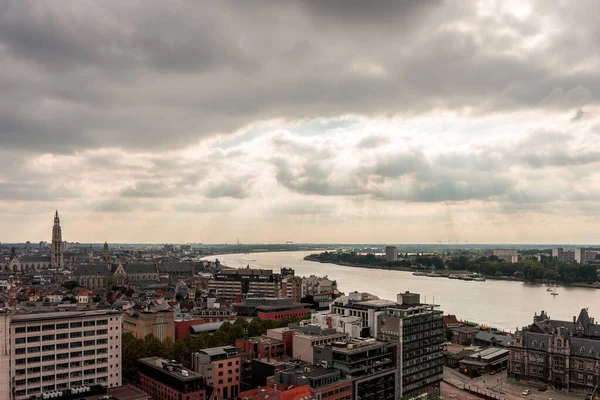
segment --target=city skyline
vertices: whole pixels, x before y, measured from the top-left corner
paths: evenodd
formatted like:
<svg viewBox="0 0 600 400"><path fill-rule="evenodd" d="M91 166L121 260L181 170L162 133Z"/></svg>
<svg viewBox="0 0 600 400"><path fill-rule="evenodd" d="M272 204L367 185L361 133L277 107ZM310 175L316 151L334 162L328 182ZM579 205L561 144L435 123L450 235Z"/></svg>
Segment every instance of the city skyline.
<svg viewBox="0 0 600 400"><path fill-rule="evenodd" d="M291 1L279 4L187 3L145 5L112 1L57 3L0 0L0 84L4 95L0 99L0 242L51 241L51 217L57 208L61 216L62 240L99 243L233 243L237 238L244 243L426 243L599 244L600 127L596 43L600 31L594 20L593 2L578 5L535 2L351 2L342 7L336 2Z"/></svg>

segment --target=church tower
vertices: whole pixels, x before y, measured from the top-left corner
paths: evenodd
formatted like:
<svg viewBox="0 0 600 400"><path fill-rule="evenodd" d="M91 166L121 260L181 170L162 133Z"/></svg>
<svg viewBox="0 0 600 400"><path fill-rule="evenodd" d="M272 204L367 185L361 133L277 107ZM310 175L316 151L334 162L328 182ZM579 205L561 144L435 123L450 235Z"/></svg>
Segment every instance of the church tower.
<svg viewBox="0 0 600 400"><path fill-rule="evenodd" d="M64 267L63 256L63 246L62 235L59 217L57 210L54 219L54 223L52 233L52 255L51 253L53 267Z"/></svg>
<svg viewBox="0 0 600 400"><path fill-rule="evenodd" d="M107 262L108 260L109 262L109 250L107 241L105 240L102 257L103 261Z"/></svg>

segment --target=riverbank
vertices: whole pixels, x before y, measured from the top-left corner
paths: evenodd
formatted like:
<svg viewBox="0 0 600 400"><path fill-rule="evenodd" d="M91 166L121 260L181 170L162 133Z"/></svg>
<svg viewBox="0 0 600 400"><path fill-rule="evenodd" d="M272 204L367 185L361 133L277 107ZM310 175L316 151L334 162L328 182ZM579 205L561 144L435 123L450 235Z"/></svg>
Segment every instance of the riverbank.
<svg viewBox="0 0 600 400"><path fill-rule="evenodd" d="M430 269L381 265L359 264L355 264L343 262L337 262L330 260L322 261L316 258L317 254L311 254L302 258L306 261L331 264L347 267L377 270L384 270L410 272L415 272L432 271ZM479 274L487 279L500 281L519 282L536 285L549 285L554 282L539 280L532 282L520 277L502 276ZM434 273L441 276L428 278L449 278L450 275L460 275L473 274L473 271L463 270L438 270L436 269ZM596 289L600 289L600 283L595 283L591 284L582 282L568 283L558 282L560 286Z"/></svg>

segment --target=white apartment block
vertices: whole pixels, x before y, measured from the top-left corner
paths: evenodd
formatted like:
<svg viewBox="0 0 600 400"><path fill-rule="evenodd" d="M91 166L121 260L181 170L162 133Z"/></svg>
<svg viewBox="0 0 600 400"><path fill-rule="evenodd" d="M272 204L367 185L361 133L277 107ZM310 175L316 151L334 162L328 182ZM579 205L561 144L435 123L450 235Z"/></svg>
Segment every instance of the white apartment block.
<svg viewBox="0 0 600 400"><path fill-rule="evenodd" d="M2 347L0 358L3 368L0 368L0 393L10 394L10 400L23 400L33 398L42 398L45 393L98 384L103 385L107 388L121 386L121 351L122 317L120 313L112 310L94 310L90 311L69 311L22 315L0 314L0 339Z"/></svg>

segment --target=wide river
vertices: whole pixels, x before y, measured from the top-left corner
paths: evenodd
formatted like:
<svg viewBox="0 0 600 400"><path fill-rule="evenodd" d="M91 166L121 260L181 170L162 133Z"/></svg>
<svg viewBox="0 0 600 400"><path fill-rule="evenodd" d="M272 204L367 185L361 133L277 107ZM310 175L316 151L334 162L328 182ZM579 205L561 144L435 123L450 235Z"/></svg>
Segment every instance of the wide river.
<svg viewBox="0 0 600 400"><path fill-rule="evenodd" d="M223 265L238 268L247 266L278 271L281 266L294 268L296 276L326 276L337 281L339 290L346 293L353 291L368 292L385 299L395 300L398 293L409 291L421 294L421 301L439 304L444 313L454 314L460 319L472 321L510 331L531 324L535 312L545 310L552 319L570 320L583 308L589 308L590 316L600 319L600 289L565 287L557 287L558 296L553 296L546 290L548 286L527 284L519 282L488 280L484 282L453 280L445 278L431 278L419 276L413 276L411 272L357 268L307 261L303 260L304 256L315 252L298 251L239 254L231 254L205 257L209 260L219 259Z"/></svg>

